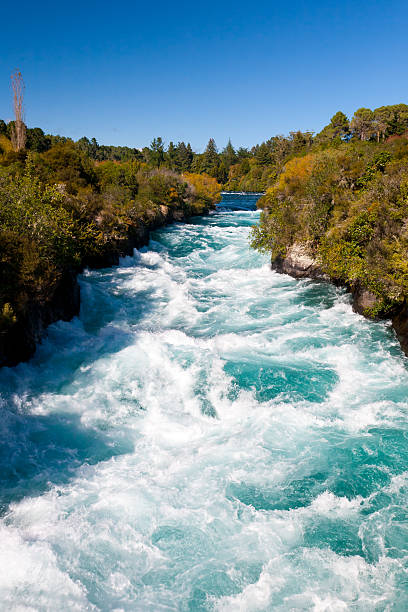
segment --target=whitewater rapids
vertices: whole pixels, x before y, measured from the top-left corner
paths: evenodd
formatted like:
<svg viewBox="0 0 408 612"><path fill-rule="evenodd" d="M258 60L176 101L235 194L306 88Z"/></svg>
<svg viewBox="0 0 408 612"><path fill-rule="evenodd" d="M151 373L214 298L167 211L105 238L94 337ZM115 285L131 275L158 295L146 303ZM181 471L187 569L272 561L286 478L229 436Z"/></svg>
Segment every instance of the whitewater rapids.
<svg viewBox="0 0 408 612"><path fill-rule="evenodd" d="M1 434L0 609L23 611L270 611L407 611L408 391L408 365L388 323L372 323L353 313L345 291L310 281L298 281L271 271L267 258L248 248L249 227L259 220L251 199L241 196L238 210L219 209L215 214L187 225L175 225L155 232L148 247L112 269L86 272L81 279L81 316L71 322L54 324L31 362L0 371ZM233 195L223 201L232 208Z"/></svg>

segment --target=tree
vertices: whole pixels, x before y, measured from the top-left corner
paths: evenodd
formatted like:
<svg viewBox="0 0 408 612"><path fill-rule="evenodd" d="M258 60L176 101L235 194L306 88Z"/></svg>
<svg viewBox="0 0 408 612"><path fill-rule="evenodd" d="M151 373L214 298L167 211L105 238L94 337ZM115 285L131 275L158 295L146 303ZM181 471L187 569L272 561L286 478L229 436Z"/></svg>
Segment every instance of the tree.
<svg viewBox="0 0 408 612"><path fill-rule="evenodd" d="M221 159L221 160L217 167L215 174L215 178L216 178L218 182L222 184L227 182L228 178L228 172L229 168L225 163L223 159Z"/></svg>
<svg viewBox="0 0 408 612"><path fill-rule="evenodd" d="M269 147L273 153L274 161L277 169L280 170L283 168L285 160L291 151L291 143L289 139L283 135L278 135L271 138L268 142Z"/></svg>
<svg viewBox="0 0 408 612"><path fill-rule="evenodd" d="M76 194L81 188L85 188L89 185L96 185L97 179L94 163L81 151L75 143L71 141L64 142L60 142L41 155L41 171L45 179L57 183L64 183L67 193Z"/></svg>
<svg viewBox="0 0 408 612"><path fill-rule="evenodd" d="M391 126L393 118L393 112L389 106L384 106L378 108L374 110L373 115L373 120L374 129L377 138L377 142L379 142L381 137L383 141L386 134L389 130Z"/></svg>
<svg viewBox="0 0 408 612"><path fill-rule="evenodd" d="M271 164L273 160L270 148L264 141L261 145L256 145L254 154L256 160L259 165L267 165Z"/></svg>
<svg viewBox="0 0 408 612"><path fill-rule="evenodd" d="M98 155L99 145L95 138L92 138L90 141L87 137L83 137L76 142L81 151L82 151L87 155L93 159L98 159Z"/></svg>
<svg viewBox="0 0 408 612"><path fill-rule="evenodd" d="M206 148L203 155L202 162L202 171L207 173L211 176L215 176L216 171L218 167L219 162L219 158L217 149L215 141L213 138L210 138Z"/></svg>
<svg viewBox="0 0 408 612"><path fill-rule="evenodd" d="M34 128L30 129L27 129L27 149L40 153L48 150L51 146L51 140L49 136L46 136L41 128Z"/></svg>
<svg viewBox="0 0 408 612"><path fill-rule="evenodd" d="M338 111L331 119L330 124L331 129L332 127L334 137L346 138L350 131L349 121L346 115L342 111Z"/></svg>
<svg viewBox="0 0 408 612"><path fill-rule="evenodd" d="M375 132L374 119L374 114L371 109L362 107L355 112L351 122L350 126L352 133L363 141L369 140Z"/></svg>
<svg viewBox="0 0 408 612"><path fill-rule="evenodd" d="M19 151L24 149L26 144L26 127L24 121L24 109L23 100L25 85L20 71L15 71L11 76L11 82L13 94L13 108L15 117L15 121L11 133L11 140L15 151Z"/></svg>
<svg viewBox="0 0 408 612"><path fill-rule="evenodd" d="M246 158L252 157L251 156L251 154L248 149L244 147L240 147L237 151L236 153L237 157L237 160L240 161Z"/></svg>
<svg viewBox="0 0 408 612"><path fill-rule="evenodd" d="M346 115L342 111L338 111L331 119L329 124L323 128L323 129L316 137L316 142L321 143L328 142L336 139L347 140L350 134L350 130L349 121Z"/></svg>
<svg viewBox="0 0 408 612"><path fill-rule="evenodd" d="M172 170L178 171L180 170L178 157L177 154L177 149L173 142L171 141L170 141L166 154L166 163L168 167Z"/></svg>
<svg viewBox="0 0 408 612"><path fill-rule="evenodd" d="M235 164L237 161L237 156L234 148L232 144L230 138L225 148L223 149L222 154L222 160L224 164L228 171L231 165Z"/></svg>
<svg viewBox="0 0 408 612"><path fill-rule="evenodd" d="M394 126L393 134L402 134L408 130L408 106L405 104L398 104L391 107L394 112L394 123L393 128Z"/></svg>
<svg viewBox="0 0 408 612"><path fill-rule="evenodd" d="M219 202L221 199L221 186L216 180L216 179L205 174L183 173L183 178L191 185L192 185L197 195L202 198L209 201L215 202Z"/></svg>
<svg viewBox="0 0 408 612"><path fill-rule="evenodd" d="M198 154L196 153L193 158L193 159L190 170L193 174L194 173L198 174L203 172L203 162L204 154Z"/></svg>
<svg viewBox="0 0 408 612"><path fill-rule="evenodd" d="M290 134L291 153L299 153L303 151L311 146L313 142L313 132L308 131L304 132L298 130L296 131L291 131Z"/></svg>
<svg viewBox="0 0 408 612"><path fill-rule="evenodd" d="M190 170L192 163L194 155L190 143L186 145L183 141L178 143L176 148L177 154L177 161L178 167L182 172Z"/></svg>
<svg viewBox="0 0 408 612"><path fill-rule="evenodd" d="M149 161L158 168L162 165L165 159L164 142L161 137L158 137L153 139L150 146Z"/></svg>
<svg viewBox="0 0 408 612"><path fill-rule="evenodd" d="M58 135L47 135L50 139L51 143L51 147L52 146L59 144L64 144L69 142L73 144L73 140L67 137L62 136Z"/></svg>
<svg viewBox="0 0 408 612"><path fill-rule="evenodd" d="M243 158L239 165L239 171L241 176L242 176L250 172L250 167L251 169L250 163L248 157L244 157L246 158Z"/></svg>

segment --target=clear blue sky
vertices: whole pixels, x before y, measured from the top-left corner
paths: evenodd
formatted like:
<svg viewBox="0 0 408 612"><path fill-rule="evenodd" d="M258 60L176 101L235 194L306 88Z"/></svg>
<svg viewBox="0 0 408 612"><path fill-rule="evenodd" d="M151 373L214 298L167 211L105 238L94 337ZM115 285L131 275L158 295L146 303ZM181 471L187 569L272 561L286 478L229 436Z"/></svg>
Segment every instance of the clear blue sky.
<svg viewBox="0 0 408 612"><path fill-rule="evenodd" d="M201 150L212 136L220 148L231 138L234 145L249 146L276 134L296 129L319 131L339 108L350 115L358 107L408 102L408 6L406 1L320 0L208 2L163 2L113 1L29 2L23 0L19 3L5 2L1 8L0 117L9 120L12 114L9 75L16 66L22 71L26 84L26 120L28 125L77 139L84 135L96 138L100 143L143 147L158 135L167 141L189 140L195 150Z"/></svg>

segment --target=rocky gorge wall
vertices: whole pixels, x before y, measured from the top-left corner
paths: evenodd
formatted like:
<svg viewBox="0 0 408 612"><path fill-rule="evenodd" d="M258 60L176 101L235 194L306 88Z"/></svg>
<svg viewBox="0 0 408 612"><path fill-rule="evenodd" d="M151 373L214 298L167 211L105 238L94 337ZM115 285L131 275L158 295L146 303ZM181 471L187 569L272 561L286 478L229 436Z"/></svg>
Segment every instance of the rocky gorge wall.
<svg viewBox="0 0 408 612"><path fill-rule="evenodd" d="M85 268L102 268L117 265L120 257L133 254L134 248L138 249L148 244L151 231L168 224L175 222L188 222L189 216L185 210L162 205L148 215L148 221L138 221L128 227L126 236L118 237L114 244L107 244L106 250L102 253L84 260L81 269L75 270L65 270L56 284L52 295L46 300L37 299L30 302L23 315L5 331L0 332L0 367L17 365L20 361L26 361L33 356L37 345L43 337L49 325L59 320L68 321L79 314L80 308L80 289L77 276ZM209 214L209 208L201 214Z"/></svg>
<svg viewBox="0 0 408 612"><path fill-rule="evenodd" d="M339 284L324 273L319 264L311 255L308 251L307 246L299 243L295 243L288 249L285 257L279 256L271 260L271 268L279 273L287 274L297 279L306 278ZM369 310L374 308L377 302L377 296L357 282L354 284L345 286L352 296L352 309L359 314L372 319L369 315ZM399 309L391 314L390 319L404 354L408 356L408 305L404 302Z"/></svg>

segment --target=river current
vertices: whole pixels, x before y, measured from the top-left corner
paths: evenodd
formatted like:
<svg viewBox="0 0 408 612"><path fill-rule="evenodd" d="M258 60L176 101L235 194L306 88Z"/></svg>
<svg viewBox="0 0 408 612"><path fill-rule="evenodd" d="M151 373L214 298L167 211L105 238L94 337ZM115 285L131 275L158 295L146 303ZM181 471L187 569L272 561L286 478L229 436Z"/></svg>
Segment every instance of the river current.
<svg viewBox="0 0 408 612"><path fill-rule="evenodd" d="M388 323L371 323L352 312L349 296L340 288L272 273L267 258L248 248L249 227L258 221L254 196L227 195L215 214L153 232L149 246L112 269L85 272L81 278L81 314L75 321L50 326L47 337L28 363L0 370L0 481L0 609L24 611L205 611L406 611L408 607L408 367Z"/></svg>

